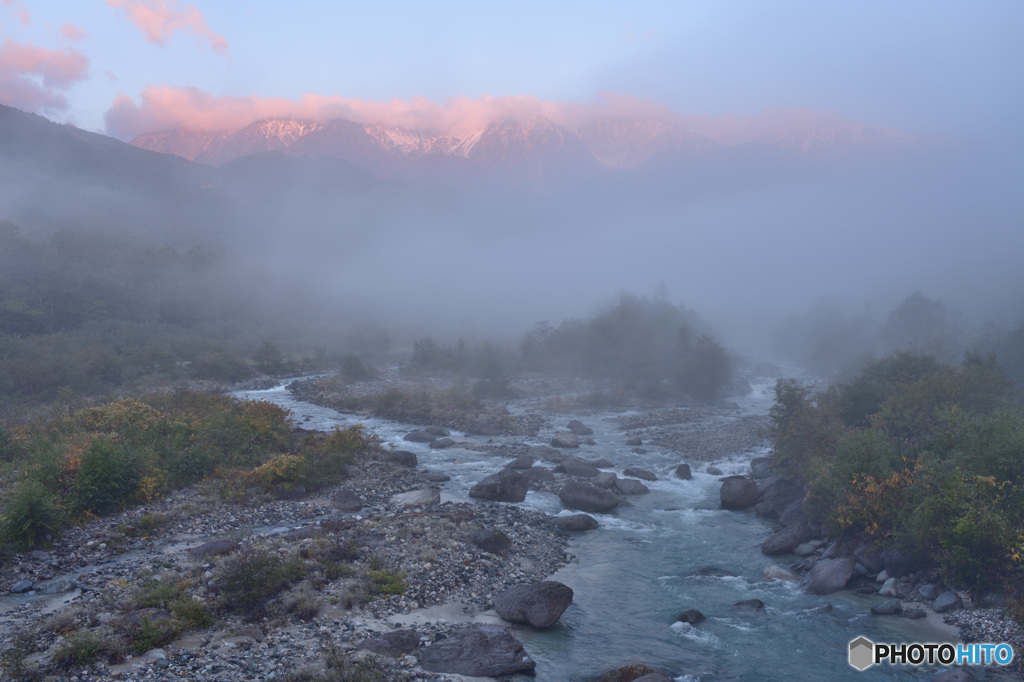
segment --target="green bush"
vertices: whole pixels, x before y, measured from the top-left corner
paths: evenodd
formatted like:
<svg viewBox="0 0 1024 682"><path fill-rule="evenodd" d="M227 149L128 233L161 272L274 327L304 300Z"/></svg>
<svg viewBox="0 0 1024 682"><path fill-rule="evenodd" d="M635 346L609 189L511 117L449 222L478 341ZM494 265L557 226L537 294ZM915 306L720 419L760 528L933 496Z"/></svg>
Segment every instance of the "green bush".
<svg viewBox="0 0 1024 682"><path fill-rule="evenodd" d="M140 464L134 455L121 445L105 438L98 438L92 441L81 457L73 494L75 510L104 515L126 505L130 496L135 492L140 478Z"/></svg>
<svg viewBox="0 0 1024 682"><path fill-rule="evenodd" d="M282 590L286 584L283 561L276 551L268 547L256 545L244 545L222 565L219 583L221 596L226 610L239 613L248 620L256 620L267 612L267 600Z"/></svg>
<svg viewBox="0 0 1024 682"><path fill-rule="evenodd" d="M94 663L106 649L106 643L100 635L88 629L83 628L69 635L57 649L53 656L53 664L60 669L68 669Z"/></svg>
<svg viewBox="0 0 1024 682"><path fill-rule="evenodd" d="M22 482L15 490L4 506L3 533L5 540L14 543L25 551L46 543L48 539L59 536L63 523L63 515L49 494L38 481L30 479Z"/></svg>

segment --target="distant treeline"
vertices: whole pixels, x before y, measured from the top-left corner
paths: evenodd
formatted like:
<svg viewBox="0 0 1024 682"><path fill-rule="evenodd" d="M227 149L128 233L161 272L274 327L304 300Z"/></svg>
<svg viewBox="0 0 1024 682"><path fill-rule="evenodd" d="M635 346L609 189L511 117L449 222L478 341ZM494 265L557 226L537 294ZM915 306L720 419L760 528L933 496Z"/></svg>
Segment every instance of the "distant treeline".
<svg viewBox="0 0 1024 682"><path fill-rule="evenodd" d="M938 567L948 582L978 591L1003 590L1016 597L1019 614L1024 615L1024 426L1024 410L1014 397L1010 382L993 355L968 354L960 366L941 363L928 354L899 352L869 364L852 380L815 393L793 380L780 380L775 387L776 401L771 411L776 469L808 486L803 507L831 533L858 543L869 542L884 550L895 545L919 567Z"/></svg>
<svg viewBox="0 0 1024 682"><path fill-rule="evenodd" d="M625 389L649 398L684 396L705 400L720 396L732 379L732 363L724 347L707 333L697 313L659 298L650 298L623 293L590 318L565 320L556 328L542 321L524 335L517 349L502 349L487 342L473 349L462 340L443 346L426 336L415 342L407 369L414 372L448 371L477 377L477 393L499 394L506 388L511 371L615 380Z"/></svg>

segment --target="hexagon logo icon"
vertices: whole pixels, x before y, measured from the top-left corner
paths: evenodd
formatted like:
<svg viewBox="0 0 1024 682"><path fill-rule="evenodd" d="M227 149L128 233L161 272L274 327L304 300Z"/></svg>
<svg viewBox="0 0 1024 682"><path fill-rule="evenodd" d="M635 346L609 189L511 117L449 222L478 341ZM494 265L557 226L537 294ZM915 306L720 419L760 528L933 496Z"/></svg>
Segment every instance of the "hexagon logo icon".
<svg viewBox="0 0 1024 682"><path fill-rule="evenodd" d="M849 643L849 664L861 672L874 664L874 643L863 636L862 635Z"/></svg>

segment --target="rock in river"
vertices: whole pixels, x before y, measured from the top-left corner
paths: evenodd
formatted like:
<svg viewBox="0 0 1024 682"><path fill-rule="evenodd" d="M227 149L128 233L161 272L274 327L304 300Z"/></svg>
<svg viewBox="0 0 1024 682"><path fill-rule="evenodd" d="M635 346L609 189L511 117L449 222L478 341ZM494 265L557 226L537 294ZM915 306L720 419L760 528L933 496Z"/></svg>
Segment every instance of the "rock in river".
<svg viewBox="0 0 1024 682"><path fill-rule="evenodd" d="M508 469L504 469L487 477L472 487L469 492L470 497L478 498L487 500L509 502L520 502L525 499L528 487L527 479L515 471Z"/></svg>
<svg viewBox="0 0 1024 682"><path fill-rule="evenodd" d="M830 594L844 588L853 574L853 560L848 558L839 559L823 559L815 564L808 575L804 590L810 593L821 595Z"/></svg>
<svg viewBox="0 0 1024 682"><path fill-rule="evenodd" d="M565 506L587 512L594 513L607 511L618 505L620 500L619 496L612 492L583 482L575 481L570 481L563 486L559 493L559 497Z"/></svg>
<svg viewBox="0 0 1024 682"><path fill-rule="evenodd" d="M577 436L570 432L557 432L552 438L550 445L557 448L579 448L579 440Z"/></svg>
<svg viewBox="0 0 1024 682"><path fill-rule="evenodd" d="M742 510L754 505L757 501L759 493L756 484L751 480L741 476L728 477L723 483L720 492L721 508L731 510Z"/></svg>
<svg viewBox="0 0 1024 682"><path fill-rule="evenodd" d="M474 677L498 677L519 672L532 671L537 665L526 653L522 643L499 625L475 625L452 631L447 638L435 642L429 647L423 648L419 665L432 672L451 673Z"/></svg>
<svg viewBox="0 0 1024 682"><path fill-rule="evenodd" d="M560 582L552 581L545 581L513 587L498 594L494 601L494 609L502 619L512 623L526 623L537 628L546 628L552 626L573 601L573 590Z"/></svg>

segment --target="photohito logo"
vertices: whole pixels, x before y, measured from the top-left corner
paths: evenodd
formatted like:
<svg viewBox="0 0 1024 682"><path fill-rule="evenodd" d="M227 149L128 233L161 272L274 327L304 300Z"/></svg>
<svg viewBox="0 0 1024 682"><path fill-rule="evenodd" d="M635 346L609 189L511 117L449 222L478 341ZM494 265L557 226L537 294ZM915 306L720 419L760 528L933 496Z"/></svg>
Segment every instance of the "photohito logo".
<svg viewBox="0 0 1024 682"><path fill-rule="evenodd" d="M865 637L861 636L849 642L849 664L858 670L863 671L872 665L881 663L918 665L923 663L946 665L1008 665L1013 661L1014 653L1011 645L1005 643L939 644L929 643L887 644L875 643Z"/></svg>

